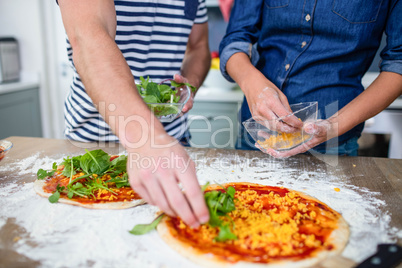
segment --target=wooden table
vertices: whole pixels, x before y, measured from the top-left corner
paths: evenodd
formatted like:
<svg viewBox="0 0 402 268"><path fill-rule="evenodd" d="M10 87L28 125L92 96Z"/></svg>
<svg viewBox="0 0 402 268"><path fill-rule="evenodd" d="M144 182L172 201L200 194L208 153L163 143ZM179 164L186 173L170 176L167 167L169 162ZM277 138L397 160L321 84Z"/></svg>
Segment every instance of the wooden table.
<svg viewBox="0 0 402 268"><path fill-rule="evenodd" d="M271 159L271 164L279 161L284 169L288 168L293 170L310 171L319 170L324 173L339 177L339 180L348 180L348 183L381 194L378 198L386 203L383 209L388 211L391 217L390 228L402 229L402 160L365 157L341 157L325 156L322 161L313 156L299 155L286 160ZM117 144L74 143L70 141L50 139L18 137L10 137L6 139L14 143L14 147L0 163L0 189L9 183L21 184L25 182L31 182L35 180L36 174L27 174L23 176L14 175L4 170L7 165L11 165L17 161L28 157L38 152L40 157L59 157L63 155L75 155L84 153L84 148L95 149L100 147L106 152L115 154L125 150ZM17 252L13 240L19 228L17 222L8 222L0 228L0 267L31 267L40 265L39 261L32 260ZM189 152L197 155L198 160L203 159L207 166L209 160L229 156L237 156L243 159L267 159L267 155L257 151L224 150L212 149L202 149L188 148ZM330 165L331 162L337 162L337 165ZM402 239L397 242L402 245ZM0 215L6 217L8 215Z"/></svg>

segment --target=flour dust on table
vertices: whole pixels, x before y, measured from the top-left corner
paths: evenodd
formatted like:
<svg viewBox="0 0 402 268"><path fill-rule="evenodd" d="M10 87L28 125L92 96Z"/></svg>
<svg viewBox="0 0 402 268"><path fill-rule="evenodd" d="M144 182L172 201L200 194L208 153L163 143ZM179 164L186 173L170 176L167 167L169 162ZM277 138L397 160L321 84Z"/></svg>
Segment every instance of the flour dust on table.
<svg viewBox="0 0 402 268"><path fill-rule="evenodd" d="M377 244L396 242L396 238L402 238L401 231L396 228L390 228L391 217L389 212L382 212L380 208L386 206L379 192L373 192L366 188L357 187L347 183L348 177L343 180L327 171L324 163L311 167L312 163L303 171L288 166L294 166L297 160L291 158L282 160L273 159L269 157L265 158L251 158L240 156L236 154L231 157L217 153L214 158L207 161L195 153L190 155L197 164L197 175L201 185L209 181L213 183L240 182L244 181L274 186L279 186L303 192L320 200L342 215L349 224L350 232L349 242L342 255L359 263L376 252Z"/></svg>
<svg viewBox="0 0 402 268"><path fill-rule="evenodd" d="M124 210L92 210L60 204L51 204L45 199L35 194L32 183L22 183L15 179L8 183L0 184L0 231L11 222L19 226L20 233L14 237L13 250L33 260L41 261L42 267L145 267L197 267L193 263L182 257L162 241L156 232L143 236L132 236L128 231L136 224L151 222L158 209L150 205ZM301 171L291 168L293 159L281 161L269 159L259 161L238 156L229 157L217 154L216 158L206 160L193 152L191 156L197 164L197 175L202 185L208 181L212 183L237 182L244 181L275 186L281 186L306 193L320 200L341 214L350 225L350 239L343 256L359 262L375 252L376 244L395 241L397 234L401 234L401 230L389 228L391 218L388 212L381 212L380 207L386 205L378 193L348 184L347 177L342 181L321 166L316 166L311 172L311 167ZM51 168L52 163L61 159L40 159L35 155L8 166L0 166L1 171L9 171L18 174L31 174L34 179L38 168ZM333 189L339 188L339 192Z"/></svg>

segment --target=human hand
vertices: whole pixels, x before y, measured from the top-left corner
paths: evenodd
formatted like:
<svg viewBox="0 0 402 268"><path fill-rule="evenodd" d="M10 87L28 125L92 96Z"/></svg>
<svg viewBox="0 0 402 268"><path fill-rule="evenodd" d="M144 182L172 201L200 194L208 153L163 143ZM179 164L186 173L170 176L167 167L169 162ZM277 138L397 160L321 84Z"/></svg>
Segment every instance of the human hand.
<svg viewBox="0 0 402 268"><path fill-rule="evenodd" d="M209 212L206 206L203 194L197 180L195 170L195 165L182 146L173 138L166 134L163 134L156 137L154 142L150 142L140 148L134 149L128 149L128 161L127 170L129 177L130 184L135 191L149 204L158 206L160 209L170 216L175 217L179 216L185 223L193 227L198 227L200 223L208 222L209 218ZM179 186L179 182L183 188L183 192Z"/></svg>
<svg viewBox="0 0 402 268"><path fill-rule="evenodd" d="M314 136L308 141L298 146L293 149L286 151L277 151L271 148L264 148L263 150L268 154L276 158L287 158L294 155L298 154L303 153L316 146L334 137L338 136L337 125L329 120L319 120L315 122L309 122L305 124L303 128L306 133ZM261 148L257 143L256 146Z"/></svg>
<svg viewBox="0 0 402 268"><path fill-rule="evenodd" d="M279 89L274 86L270 86L259 90L249 90L246 96L249 107L253 117L255 120L259 121L271 130L290 133L291 132L295 132L302 128L303 124L297 117L291 114L292 112L286 97Z"/></svg>
<svg viewBox="0 0 402 268"><path fill-rule="evenodd" d="M182 112L183 114L187 112L192 109L194 101L195 92L191 92L190 95L190 97L188 101L184 106L182 110ZM184 77L178 74L175 74L173 80L178 83L189 83L189 81Z"/></svg>

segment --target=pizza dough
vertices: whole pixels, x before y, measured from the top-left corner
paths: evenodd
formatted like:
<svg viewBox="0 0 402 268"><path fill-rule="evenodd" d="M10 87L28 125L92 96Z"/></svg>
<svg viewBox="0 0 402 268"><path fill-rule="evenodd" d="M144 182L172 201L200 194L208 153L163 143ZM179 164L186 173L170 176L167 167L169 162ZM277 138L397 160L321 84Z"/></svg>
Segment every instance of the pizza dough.
<svg viewBox="0 0 402 268"><path fill-rule="evenodd" d="M138 206L147 203L142 199L137 199L130 201L123 202L121 201L114 202L94 203L82 203L69 198L61 196L58 201L60 203L88 208L93 209L124 209ZM45 192L43 188L45 184L45 180L40 180L36 179L34 183L34 189L37 194L43 197L47 198L53 194L51 193Z"/></svg>
<svg viewBox="0 0 402 268"><path fill-rule="evenodd" d="M278 258L268 262L261 262L257 259L255 262L243 261L241 257L237 256L231 260L222 249L219 244L228 242L213 242L212 239L207 241L202 239L198 240L194 243L180 233L180 228L188 228L190 227L179 225L178 229L172 222L173 219L169 217L164 217L157 227L158 232L162 239L171 247L182 255L196 263L206 267L220 267L224 266L243 267L309 267L315 265L326 258L340 254L346 245L349 237L349 228L347 223L339 213L331 209L326 205L320 201L303 193L295 191L289 190L289 193L297 198L304 199L307 204L312 203L316 203L318 207L323 209L323 214L328 213L336 217L336 227L326 239L321 249L320 248L312 254L306 257L296 258ZM257 184L245 183L229 183L224 185L224 187L233 186L236 188L241 185L249 187L254 190L260 187L264 188L265 186ZM207 190L218 189L221 187L213 186ZM198 234L201 232L198 227L194 233ZM239 190L236 189L236 195Z"/></svg>

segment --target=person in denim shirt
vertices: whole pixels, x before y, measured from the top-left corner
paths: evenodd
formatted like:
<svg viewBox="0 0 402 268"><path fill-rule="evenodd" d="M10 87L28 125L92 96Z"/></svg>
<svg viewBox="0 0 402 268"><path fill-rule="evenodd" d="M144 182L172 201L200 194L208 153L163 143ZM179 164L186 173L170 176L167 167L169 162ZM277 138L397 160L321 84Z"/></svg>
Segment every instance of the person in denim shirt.
<svg viewBox="0 0 402 268"><path fill-rule="evenodd" d="M313 147L316 151L349 155L357 155L357 140L363 129L364 121L383 110L402 93L402 23L400 18L402 13L402 2L397 0L325 0L321 1L311 0L300 1L280 0L237 0L234 4L226 34L220 45L221 71L228 81L236 81L246 95L240 113L241 122L251 117L261 117L267 120L287 115L291 112L289 104L314 101L318 102L320 120L303 125L307 133L314 134L313 138L306 143L288 151L280 152L271 149L266 152L275 157L286 157L304 152ZM368 69L380 44L384 30L386 35L387 45L381 53L382 61L380 65L381 74L365 91L361 83L361 78ZM242 127L239 149L255 149L251 138ZM297 122L287 121L289 125L296 126Z"/></svg>

